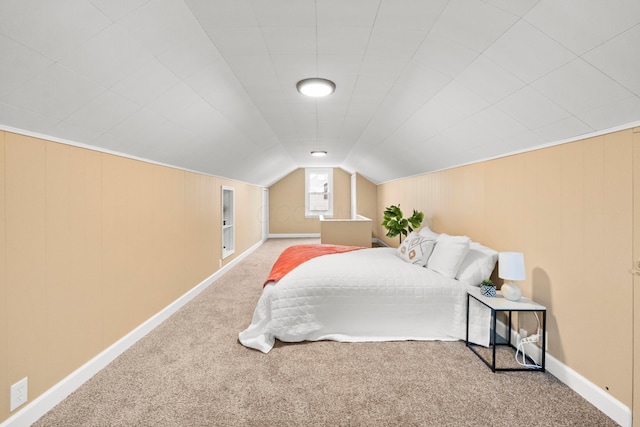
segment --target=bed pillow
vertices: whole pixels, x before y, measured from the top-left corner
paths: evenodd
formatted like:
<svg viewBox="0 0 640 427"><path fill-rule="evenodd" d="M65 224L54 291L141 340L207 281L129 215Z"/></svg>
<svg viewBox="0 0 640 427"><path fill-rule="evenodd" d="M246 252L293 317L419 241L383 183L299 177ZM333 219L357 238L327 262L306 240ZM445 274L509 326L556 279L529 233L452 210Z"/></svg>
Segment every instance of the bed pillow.
<svg viewBox="0 0 640 427"><path fill-rule="evenodd" d="M470 239L466 236L451 236L443 233L439 235L432 253L427 262L427 268L451 278L455 278L460 267L470 247Z"/></svg>
<svg viewBox="0 0 640 427"><path fill-rule="evenodd" d="M484 279L489 279L495 267L498 257L498 252L492 249L475 242L470 242L470 248L461 265L456 276L459 281L471 285L479 286Z"/></svg>
<svg viewBox="0 0 640 427"><path fill-rule="evenodd" d="M434 232L427 226L423 226L419 232L419 235L435 240L436 240L439 235L439 234Z"/></svg>
<svg viewBox="0 0 640 427"><path fill-rule="evenodd" d="M435 239L431 239L421 236L417 233L411 232L396 250L396 255L405 261L415 265L425 266L429 257L433 250L435 243Z"/></svg>

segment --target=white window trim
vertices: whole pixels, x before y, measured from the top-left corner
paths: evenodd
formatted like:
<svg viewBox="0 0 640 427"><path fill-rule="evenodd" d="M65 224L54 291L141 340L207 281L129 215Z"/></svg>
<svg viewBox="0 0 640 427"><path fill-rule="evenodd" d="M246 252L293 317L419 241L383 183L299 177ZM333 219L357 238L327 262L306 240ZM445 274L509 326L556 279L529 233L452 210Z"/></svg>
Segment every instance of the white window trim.
<svg viewBox="0 0 640 427"><path fill-rule="evenodd" d="M317 218L321 215L328 218L333 217L333 168L305 168L305 218ZM328 176L328 187L329 205L329 209L325 211L309 211L309 192L310 182L309 177L311 173L326 173Z"/></svg>

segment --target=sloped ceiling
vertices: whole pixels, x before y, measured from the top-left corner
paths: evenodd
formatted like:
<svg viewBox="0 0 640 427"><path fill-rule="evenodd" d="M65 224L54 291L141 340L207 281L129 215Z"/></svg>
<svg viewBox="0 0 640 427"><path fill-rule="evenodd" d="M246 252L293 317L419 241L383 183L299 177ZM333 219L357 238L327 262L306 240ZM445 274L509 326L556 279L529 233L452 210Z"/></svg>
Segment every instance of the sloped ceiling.
<svg viewBox="0 0 640 427"><path fill-rule="evenodd" d="M632 0L83 0L0 0L0 126L32 132L149 160L266 186L300 166L338 166L381 182L500 155L640 121L640 1ZM304 98L294 89L298 80L316 76L332 79L338 87L334 95L318 100ZM330 153L321 161L308 154L317 147Z"/></svg>

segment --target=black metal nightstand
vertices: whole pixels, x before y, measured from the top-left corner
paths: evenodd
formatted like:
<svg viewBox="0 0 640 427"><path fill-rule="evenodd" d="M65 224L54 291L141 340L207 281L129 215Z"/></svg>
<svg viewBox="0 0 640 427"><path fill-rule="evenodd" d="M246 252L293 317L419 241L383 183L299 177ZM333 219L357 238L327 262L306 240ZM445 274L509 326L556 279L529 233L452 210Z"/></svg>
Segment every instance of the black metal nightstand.
<svg viewBox="0 0 640 427"><path fill-rule="evenodd" d="M480 290L468 290L467 297L466 344L493 372L500 371L538 371L545 372L546 338L546 307L536 303L526 298L522 298L518 301L511 301L504 298L500 293L495 297L486 297L480 294ZM541 359L541 363L537 365L530 360L532 366L526 367L508 367L504 368L496 367L496 346L508 346L517 351L516 347L511 342L511 326L512 312L538 312L542 313ZM491 310L491 333L489 346L491 351L492 357L491 363L484 357L480 353L476 348L478 345L469 341L469 312L470 304L472 299L477 301L487 307ZM497 312L507 312L507 327L506 338L499 336L496 330L497 323L496 316Z"/></svg>

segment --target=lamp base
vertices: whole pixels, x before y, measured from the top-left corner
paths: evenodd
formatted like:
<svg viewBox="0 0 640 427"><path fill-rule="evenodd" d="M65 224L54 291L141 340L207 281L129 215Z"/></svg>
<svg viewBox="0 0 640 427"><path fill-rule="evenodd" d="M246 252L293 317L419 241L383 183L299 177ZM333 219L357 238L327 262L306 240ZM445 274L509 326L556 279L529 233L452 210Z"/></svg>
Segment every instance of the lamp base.
<svg viewBox="0 0 640 427"><path fill-rule="evenodd" d="M512 282L507 282L502 285L501 290L503 295L505 299L513 301L519 301L522 295L520 288Z"/></svg>

